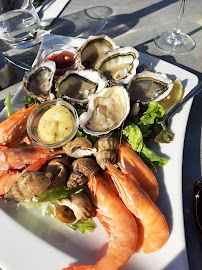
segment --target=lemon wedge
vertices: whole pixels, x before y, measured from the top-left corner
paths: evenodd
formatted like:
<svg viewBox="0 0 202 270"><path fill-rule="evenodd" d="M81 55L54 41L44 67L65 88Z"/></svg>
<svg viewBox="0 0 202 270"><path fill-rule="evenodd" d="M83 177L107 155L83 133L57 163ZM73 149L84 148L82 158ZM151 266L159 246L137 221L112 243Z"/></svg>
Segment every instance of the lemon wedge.
<svg viewBox="0 0 202 270"><path fill-rule="evenodd" d="M166 114L172 110L182 99L184 91L183 88L183 86L180 80L179 79L175 79L173 87L169 95L165 98L157 102L164 108Z"/></svg>

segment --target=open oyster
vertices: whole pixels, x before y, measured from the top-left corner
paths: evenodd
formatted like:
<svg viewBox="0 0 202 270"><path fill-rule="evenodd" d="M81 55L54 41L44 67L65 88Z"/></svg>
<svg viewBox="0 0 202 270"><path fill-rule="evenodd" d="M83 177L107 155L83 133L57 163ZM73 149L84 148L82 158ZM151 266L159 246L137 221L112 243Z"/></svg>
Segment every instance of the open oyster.
<svg viewBox="0 0 202 270"><path fill-rule="evenodd" d="M46 62L41 62L41 63L32 67L29 71L25 72L25 74L23 78L23 86L26 92L32 97L41 101L49 100L54 98L54 96L51 92L52 87L53 83L54 73L55 75L56 66L55 62L51 61L44 61Z"/></svg>
<svg viewBox="0 0 202 270"><path fill-rule="evenodd" d="M102 58L106 52L110 51L116 48L117 47L113 40L107 36L106 35L103 35L99 36L90 36L86 41L80 48L78 51L77 58L79 61L79 65L80 65L87 69L92 68L94 69L96 64L100 58Z"/></svg>
<svg viewBox="0 0 202 270"><path fill-rule="evenodd" d="M114 82L118 82L121 84L127 84L132 78L136 73L137 66L139 65L139 54L137 50L131 47L126 47L122 48L119 48L112 51L107 52L97 63L95 67L98 70L109 80L113 80Z"/></svg>
<svg viewBox="0 0 202 270"><path fill-rule="evenodd" d="M130 105L129 96L126 90L123 86L115 84L111 87L105 88L98 93L96 93L90 96L89 101L88 107L88 111L80 115L80 125L86 133L96 136L99 136L103 134L107 134L111 131L119 127L128 114L130 109Z"/></svg>
<svg viewBox="0 0 202 270"><path fill-rule="evenodd" d="M56 83L56 91L58 96L60 97L64 97L76 103L87 103L89 95L95 92L99 92L102 89L107 85L107 79L99 72L91 69L89 70L72 70L67 72L62 76L60 77Z"/></svg>
<svg viewBox="0 0 202 270"><path fill-rule="evenodd" d="M153 100L158 101L165 98L170 92L173 88L173 84L172 80L168 78L165 74L151 72L149 71L143 71L143 72L136 74L131 81L128 86L128 91L130 96L132 100L141 102L145 104Z"/></svg>

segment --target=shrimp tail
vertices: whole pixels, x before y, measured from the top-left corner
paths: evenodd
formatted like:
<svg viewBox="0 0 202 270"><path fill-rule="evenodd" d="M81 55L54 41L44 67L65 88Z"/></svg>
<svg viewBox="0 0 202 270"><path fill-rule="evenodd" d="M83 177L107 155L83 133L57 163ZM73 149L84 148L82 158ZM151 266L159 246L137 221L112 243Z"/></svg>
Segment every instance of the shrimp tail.
<svg viewBox="0 0 202 270"><path fill-rule="evenodd" d="M121 164L123 170L124 168L125 172L131 176L131 177L136 179L139 183L142 188L150 197L155 202L159 194L159 190L158 183L153 173L140 157L132 148L127 142L123 141L122 141L117 154L117 158L118 164Z"/></svg>

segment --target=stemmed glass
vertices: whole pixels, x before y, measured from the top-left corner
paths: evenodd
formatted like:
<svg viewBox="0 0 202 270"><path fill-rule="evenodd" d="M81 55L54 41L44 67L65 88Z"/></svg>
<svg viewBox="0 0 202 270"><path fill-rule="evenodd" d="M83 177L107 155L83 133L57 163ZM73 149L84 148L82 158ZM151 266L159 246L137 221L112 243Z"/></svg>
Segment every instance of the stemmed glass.
<svg viewBox="0 0 202 270"><path fill-rule="evenodd" d="M185 4L188 0L181 0L179 13L178 14L176 25L175 29L172 31L164 32L157 36L154 40L155 43L157 47L166 52L174 53L178 54L183 53L185 53L192 50L195 46L195 42L189 35L182 33L180 29L182 22L183 16L184 14Z"/></svg>

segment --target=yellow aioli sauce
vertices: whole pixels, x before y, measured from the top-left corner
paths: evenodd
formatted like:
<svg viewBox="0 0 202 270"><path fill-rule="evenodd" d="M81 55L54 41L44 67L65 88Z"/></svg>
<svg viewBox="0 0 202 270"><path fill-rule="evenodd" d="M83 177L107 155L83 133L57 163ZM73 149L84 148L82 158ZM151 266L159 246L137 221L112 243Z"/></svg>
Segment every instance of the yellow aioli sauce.
<svg viewBox="0 0 202 270"><path fill-rule="evenodd" d="M69 135L73 128L73 123L74 123L72 115L65 107L60 105L56 105L45 112L41 118L38 125L38 134L42 141L49 144L56 143L62 140Z"/></svg>

